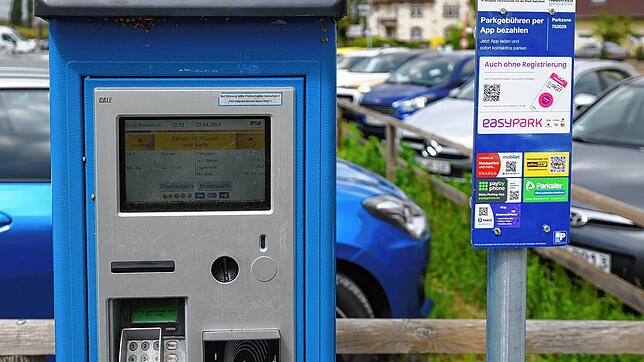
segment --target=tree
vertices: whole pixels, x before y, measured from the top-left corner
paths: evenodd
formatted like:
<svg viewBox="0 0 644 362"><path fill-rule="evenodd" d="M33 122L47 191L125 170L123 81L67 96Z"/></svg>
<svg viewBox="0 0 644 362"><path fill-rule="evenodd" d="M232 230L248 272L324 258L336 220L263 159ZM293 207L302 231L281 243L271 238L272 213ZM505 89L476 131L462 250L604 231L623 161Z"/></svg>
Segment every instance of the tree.
<svg viewBox="0 0 644 362"><path fill-rule="evenodd" d="M12 6L10 16L10 23L17 26L22 25L22 16L23 18L22 10L22 0L14 0L12 4Z"/></svg>
<svg viewBox="0 0 644 362"><path fill-rule="evenodd" d="M29 0L28 0L27 4L27 8L28 14L26 21L26 26L30 28L33 28L34 18L33 1Z"/></svg>
<svg viewBox="0 0 644 362"><path fill-rule="evenodd" d="M602 13L597 18L594 25L593 34L601 39L602 43L609 42L621 43L624 40L630 35L636 35L631 27L631 22L629 18L610 15L607 13Z"/></svg>

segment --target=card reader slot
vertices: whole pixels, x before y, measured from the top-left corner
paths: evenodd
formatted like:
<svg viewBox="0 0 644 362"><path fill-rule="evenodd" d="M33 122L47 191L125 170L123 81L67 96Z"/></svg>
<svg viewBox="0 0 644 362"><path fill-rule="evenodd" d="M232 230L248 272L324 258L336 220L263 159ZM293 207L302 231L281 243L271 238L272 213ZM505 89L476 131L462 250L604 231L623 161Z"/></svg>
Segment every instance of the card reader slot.
<svg viewBox="0 0 644 362"><path fill-rule="evenodd" d="M115 261L111 263L111 273L150 273L171 272L175 272L175 262L172 260L165 261Z"/></svg>

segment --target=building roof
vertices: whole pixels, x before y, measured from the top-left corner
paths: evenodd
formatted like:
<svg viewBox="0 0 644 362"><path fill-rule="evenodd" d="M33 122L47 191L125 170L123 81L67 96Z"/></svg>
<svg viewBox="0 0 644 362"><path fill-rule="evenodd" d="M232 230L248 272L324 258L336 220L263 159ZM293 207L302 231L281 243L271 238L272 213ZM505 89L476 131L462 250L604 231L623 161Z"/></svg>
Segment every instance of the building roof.
<svg viewBox="0 0 644 362"><path fill-rule="evenodd" d="M644 0L577 0L577 17L581 19L593 18L603 13L607 13L611 15L623 16L637 18L644 18Z"/></svg>

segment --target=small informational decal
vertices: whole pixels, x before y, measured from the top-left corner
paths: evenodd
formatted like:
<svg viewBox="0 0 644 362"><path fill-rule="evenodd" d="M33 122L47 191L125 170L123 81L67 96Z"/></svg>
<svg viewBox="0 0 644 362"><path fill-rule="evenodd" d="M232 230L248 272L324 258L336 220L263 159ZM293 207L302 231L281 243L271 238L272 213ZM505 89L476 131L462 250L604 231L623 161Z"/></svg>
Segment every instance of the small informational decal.
<svg viewBox="0 0 644 362"><path fill-rule="evenodd" d="M569 176L569 152L526 152L524 158L524 176L529 177Z"/></svg>
<svg viewBox="0 0 644 362"><path fill-rule="evenodd" d="M563 244L563 245L567 244L568 238L568 232L566 231L555 231L553 237L553 242L556 244Z"/></svg>
<svg viewBox="0 0 644 362"><path fill-rule="evenodd" d="M282 92L222 92L218 98L218 106L278 106L282 105Z"/></svg>
<svg viewBox="0 0 644 362"><path fill-rule="evenodd" d="M495 204L491 205L494 216L494 221L495 227L504 228L519 228L521 225L521 204Z"/></svg>
<svg viewBox="0 0 644 362"><path fill-rule="evenodd" d="M494 179L477 179L476 188L476 202L501 203L517 203L521 202L521 188L522 190L521 178L498 178Z"/></svg>
<svg viewBox="0 0 644 362"><path fill-rule="evenodd" d="M475 207L474 228L479 229L486 229L494 227L494 218L492 209L491 205L487 204L476 204Z"/></svg>
<svg viewBox="0 0 644 362"><path fill-rule="evenodd" d="M522 177L522 167L523 165L521 153L478 153L476 156L476 178L483 178L506 177Z"/></svg>
<svg viewBox="0 0 644 362"><path fill-rule="evenodd" d="M524 180L523 201L528 203L531 202L567 202L569 194L569 180L566 176L559 178L525 178Z"/></svg>
<svg viewBox="0 0 644 362"><path fill-rule="evenodd" d="M519 228L521 225L521 204L476 204L475 207L474 229L489 229L494 227L505 228Z"/></svg>

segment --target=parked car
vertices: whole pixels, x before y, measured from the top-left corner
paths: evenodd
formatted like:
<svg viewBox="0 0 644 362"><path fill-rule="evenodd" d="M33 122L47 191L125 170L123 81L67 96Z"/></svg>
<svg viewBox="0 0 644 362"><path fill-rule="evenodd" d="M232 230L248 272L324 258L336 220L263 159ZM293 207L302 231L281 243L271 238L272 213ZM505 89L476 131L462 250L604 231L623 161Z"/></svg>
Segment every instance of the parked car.
<svg viewBox="0 0 644 362"><path fill-rule="evenodd" d="M406 120L409 124L438 135L471 148L473 143L474 102L475 87L473 80L454 91L449 97L434 103L411 116ZM639 73L630 64L606 60L576 60L574 70L574 100L576 108L580 109L593 102L600 93L614 84ZM472 169L472 161L470 157L457 150L442 145L434 140L424 140L412 133L404 131L401 134L402 140L419 153L419 161L429 170L446 175L459 176Z"/></svg>
<svg viewBox="0 0 644 362"><path fill-rule="evenodd" d="M454 52L452 53L425 53L407 62L391 74L388 80L384 83L376 86L362 98L361 105L402 120L428 105L447 96L451 90L462 85L474 75L475 67L475 60L472 52ZM370 117L360 117L359 127L365 134L380 137L384 137L384 128L381 122Z"/></svg>
<svg viewBox="0 0 644 362"><path fill-rule="evenodd" d="M37 50L38 48L36 41L31 39L27 40L23 39L14 29L6 26L0 26L0 49L2 49L6 52L15 53L31 53Z"/></svg>
<svg viewBox="0 0 644 362"><path fill-rule="evenodd" d="M46 62L15 67L0 62L0 177L0 248L3 262L0 266L0 284L3 294L11 298L0 298L0 319L53 318L53 284L51 222L51 190L50 177L48 76ZM429 225L424 212L399 189L384 179L346 161L337 160L337 316L342 317L385 317L406 318L425 317L433 306L424 293L424 279L429 256Z"/></svg>
<svg viewBox="0 0 644 362"><path fill-rule="evenodd" d="M347 99L355 103L359 103L363 94L370 92L373 86L380 84L386 81L390 73L406 62L420 54L420 51L401 50L384 52L372 57L363 59L347 69L338 71L337 76L337 97Z"/></svg>
<svg viewBox="0 0 644 362"><path fill-rule="evenodd" d="M626 60L629 56L629 52L619 44L612 42L606 42L602 44L595 42L589 43L583 45L575 51L575 56L581 58L604 58L614 60Z"/></svg>
<svg viewBox="0 0 644 362"><path fill-rule="evenodd" d="M644 77L640 76L625 81L615 86L605 93L591 106L580 112L573 124L573 145L572 172L574 183L631 205L644 209L644 104ZM623 217L612 214L573 199L571 211L571 249L602 269L616 274L630 281L644 285L644 228Z"/></svg>

